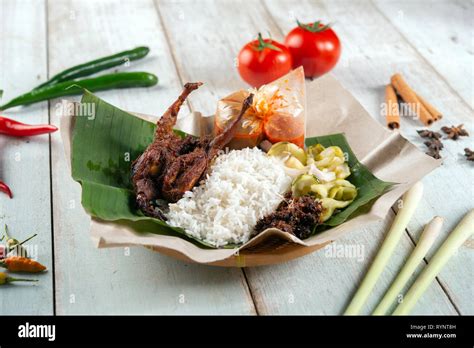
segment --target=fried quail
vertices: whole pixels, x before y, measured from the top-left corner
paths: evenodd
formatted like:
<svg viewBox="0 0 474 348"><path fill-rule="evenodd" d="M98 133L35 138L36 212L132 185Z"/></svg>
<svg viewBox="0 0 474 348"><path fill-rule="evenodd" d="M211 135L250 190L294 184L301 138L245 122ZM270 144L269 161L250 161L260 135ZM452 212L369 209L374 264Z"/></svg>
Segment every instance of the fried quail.
<svg viewBox="0 0 474 348"><path fill-rule="evenodd" d="M178 113L182 105L190 93L200 87L202 83L186 83L181 94L158 121L153 141L141 155L132 163L132 174L131 178L136 198L137 207L146 215L166 220L163 212L155 203L165 201L169 203L176 202L188 191L198 184L205 175L213 159L233 137L237 125L246 111L252 103L253 95L244 100L241 112L228 126L225 131L214 138L209 136L198 138L189 135L184 138L180 137L173 132L173 128L176 122Z"/></svg>

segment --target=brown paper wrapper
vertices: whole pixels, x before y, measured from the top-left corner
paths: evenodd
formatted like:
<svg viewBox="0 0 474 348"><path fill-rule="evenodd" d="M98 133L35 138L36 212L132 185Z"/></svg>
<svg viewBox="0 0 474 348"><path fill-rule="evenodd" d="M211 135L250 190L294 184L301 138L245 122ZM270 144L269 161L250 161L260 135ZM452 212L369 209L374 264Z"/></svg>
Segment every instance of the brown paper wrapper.
<svg viewBox="0 0 474 348"><path fill-rule="evenodd" d="M295 237L275 229L270 229L260 234L238 249L202 249L191 243L178 237L158 235L151 233L138 233L133 230L132 225L114 222L102 221L92 218L91 223L91 237L98 248L134 246L144 246L176 258L190 262L231 267L242 267L281 263L312 252L335 240L371 223L382 220L399 197L415 183L442 163L424 154L397 132L391 132L372 118L350 93L346 90L329 74L311 82L307 82L307 110L306 133L307 137L339 133L344 133L352 149L360 161L364 164L379 178L386 181L399 183L394 188L377 199L366 214L360 215L336 227L302 241ZM212 127L213 117L203 117L198 113L194 113L180 120L178 127L186 125L185 130L194 134L207 133ZM69 115L61 115L61 134L67 158L70 158L70 148L73 123L74 118ZM141 115L137 116L156 121L156 117Z"/></svg>

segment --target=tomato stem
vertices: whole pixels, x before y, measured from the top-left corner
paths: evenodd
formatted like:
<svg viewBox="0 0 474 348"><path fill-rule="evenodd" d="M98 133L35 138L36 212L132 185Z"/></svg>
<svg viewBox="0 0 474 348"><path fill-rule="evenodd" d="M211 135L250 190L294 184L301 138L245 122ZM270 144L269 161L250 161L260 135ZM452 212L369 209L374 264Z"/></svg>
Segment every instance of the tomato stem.
<svg viewBox="0 0 474 348"><path fill-rule="evenodd" d="M271 43L272 41L273 40L269 39L269 42L265 42L263 38L261 33L258 33L258 45L256 48L257 51L262 51L266 48L277 51L281 52L281 48L277 47Z"/></svg>
<svg viewBox="0 0 474 348"><path fill-rule="evenodd" d="M315 21L314 23L306 24L301 23L298 19L296 21L299 27L303 29L314 33L319 32L321 32L330 28L331 24L323 25L322 26L321 21Z"/></svg>

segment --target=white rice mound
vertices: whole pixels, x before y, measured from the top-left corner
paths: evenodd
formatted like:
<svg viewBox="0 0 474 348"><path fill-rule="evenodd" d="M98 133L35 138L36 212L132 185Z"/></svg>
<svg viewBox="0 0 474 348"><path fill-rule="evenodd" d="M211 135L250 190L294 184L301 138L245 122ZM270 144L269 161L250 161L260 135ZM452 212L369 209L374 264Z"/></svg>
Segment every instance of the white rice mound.
<svg viewBox="0 0 474 348"><path fill-rule="evenodd" d="M224 246L230 243L235 244L245 243L250 239L255 225L259 219L274 211L283 198L282 196L290 187L291 179L285 172L283 164L278 159L268 156L257 148L246 148L241 150L233 150L228 153L218 156L211 168L211 172L205 181L191 191L186 192L178 202L170 205L170 210L167 216L169 225L183 228L189 235L204 241L216 247Z"/></svg>

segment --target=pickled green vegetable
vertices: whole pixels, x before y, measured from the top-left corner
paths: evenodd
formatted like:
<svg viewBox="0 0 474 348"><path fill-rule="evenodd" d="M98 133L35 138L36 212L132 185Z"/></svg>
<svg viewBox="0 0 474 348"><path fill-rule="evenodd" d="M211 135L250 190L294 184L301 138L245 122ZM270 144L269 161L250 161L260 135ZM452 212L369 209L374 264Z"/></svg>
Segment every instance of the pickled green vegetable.
<svg viewBox="0 0 474 348"><path fill-rule="evenodd" d="M292 184L292 193L294 197L298 197L306 195L310 193L312 185L318 184L319 182L315 176L307 174L302 174L295 179Z"/></svg>
<svg viewBox="0 0 474 348"><path fill-rule="evenodd" d="M327 221L333 214L336 209L341 209L346 207L353 201L340 201L330 198L322 198L321 201L323 208L323 213L321 216L321 222Z"/></svg>
<svg viewBox="0 0 474 348"><path fill-rule="evenodd" d="M356 197L357 193L355 186L344 180L339 180L346 182L350 184L350 186L337 185L333 187L329 190L328 197L331 198L341 201L352 201Z"/></svg>
<svg viewBox="0 0 474 348"><path fill-rule="evenodd" d="M306 158L307 158L305 150L294 144L289 142L278 142L273 145L268 152L269 157L270 156L285 157L289 155L293 156L303 164L301 165L306 165Z"/></svg>
<svg viewBox="0 0 474 348"><path fill-rule="evenodd" d="M340 209L345 207L353 201L357 195L357 188L347 180L335 180L331 182L323 184L313 184L310 189L311 194L317 199L321 200L324 210L322 217L323 222L330 218L336 209Z"/></svg>
<svg viewBox="0 0 474 348"><path fill-rule="evenodd" d="M290 168L297 169L305 169L305 167L302 162L295 157L296 156L290 155L288 159L285 162L285 166Z"/></svg>
<svg viewBox="0 0 474 348"><path fill-rule="evenodd" d="M317 144L313 146L310 146L307 150L308 156L314 159L325 149L321 144Z"/></svg>

